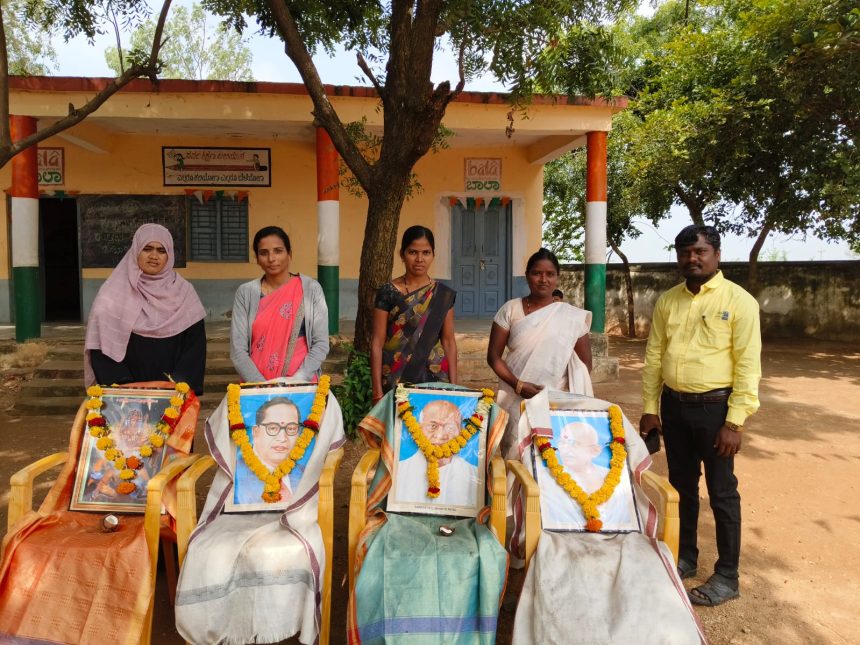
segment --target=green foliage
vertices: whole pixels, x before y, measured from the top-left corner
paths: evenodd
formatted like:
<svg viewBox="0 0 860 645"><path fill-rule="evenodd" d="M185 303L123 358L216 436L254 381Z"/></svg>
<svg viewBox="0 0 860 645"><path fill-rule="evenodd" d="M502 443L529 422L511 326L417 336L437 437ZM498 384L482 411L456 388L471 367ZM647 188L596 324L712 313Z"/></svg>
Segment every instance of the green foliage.
<svg viewBox="0 0 860 645"><path fill-rule="evenodd" d="M356 438L358 425L371 409L372 405L372 394L371 375L368 354L356 350L350 346L348 361L343 383L331 387L341 407L345 432L349 438Z"/></svg>
<svg viewBox="0 0 860 645"><path fill-rule="evenodd" d="M161 77L168 78L246 81L253 80L251 68L252 54L246 42L239 33L229 30L225 25L216 23L199 4L194 4L190 10L183 6L174 7L165 25L163 37L165 42L159 57ZM121 59L115 46L105 50L105 61L117 76L135 60L148 57L155 29L155 20L147 20L132 33L129 50L123 50Z"/></svg>
<svg viewBox="0 0 860 645"><path fill-rule="evenodd" d="M39 21L38 6L34 6L29 12L27 0L4 0L0 3L6 40L9 75L47 75L56 63L56 52L51 44L50 31L43 28Z"/></svg>

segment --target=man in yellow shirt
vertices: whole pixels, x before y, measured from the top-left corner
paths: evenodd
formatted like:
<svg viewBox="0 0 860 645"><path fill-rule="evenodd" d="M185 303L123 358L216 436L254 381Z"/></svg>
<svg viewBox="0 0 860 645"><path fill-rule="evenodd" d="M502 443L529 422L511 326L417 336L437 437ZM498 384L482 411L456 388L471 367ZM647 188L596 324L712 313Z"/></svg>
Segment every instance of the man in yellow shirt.
<svg viewBox="0 0 860 645"><path fill-rule="evenodd" d="M656 303L646 353L642 387L644 408L639 431L644 436L656 427L664 436L670 481L680 495L680 542L678 571L683 579L697 575L697 527L699 508L698 490L702 463L716 527L718 557L713 574L706 583L689 591L694 604L713 606L739 596L738 575L741 530L740 497L733 469L735 453L740 452L743 424L759 407L758 391L761 345L758 303L746 290L724 278L719 270L720 236L714 227L693 225L684 228L674 240L678 264L685 281L663 294Z"/></svg>

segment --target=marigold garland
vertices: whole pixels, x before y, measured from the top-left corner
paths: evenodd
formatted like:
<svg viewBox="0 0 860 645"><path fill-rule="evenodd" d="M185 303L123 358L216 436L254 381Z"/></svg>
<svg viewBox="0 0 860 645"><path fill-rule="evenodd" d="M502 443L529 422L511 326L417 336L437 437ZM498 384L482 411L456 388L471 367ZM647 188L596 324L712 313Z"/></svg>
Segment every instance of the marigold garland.
<svg viewBox="0 0 860 645"><path fill-rule="evenodd" d="M495 397L494 391L486 388L481 390L482 395L479 399L474 412L469 418L463 421L463 428L458 435L442 445L435 445L431 443L424 433L420 424L413 413L413 407L410 403L408 393L404 385L398 384L395 393L397 412L415 442L427 460L428 497L435 498L440 497L441 489L438 460L442 458L449 458L458 453L477 432L481 431L484 426Z"/></svg>
<svg viewBox="0 0 860 645"><path fill-rule="evenodd" d="M618 406L613 405L608 408L610 420L610 428L613 438L610 444L611 453L610 468L600 488L590 494L586 493L560 463L556 451L546 437L535 437L535 444L543 461L555 480L582 509L586 519L586 531L598 532L603 528L598 506L607 502L611 497L620 481L627 455L622 413Z"/></svg>
<svg viewBox="0 0 860 645"><path fill-rule="evenodd" d="M103 388L97 384L87 388L87 395L91 397L84 405L89 411L86 418L89 433L96 438L96 448L103 452L105 458L112 463L122 481L117 487L117 493L125 495L132 494L138 487L132 480L136 478L137 472L144 464L143 459L150 457L156 448L163 446L166 440L173 431L179 418L190 388L187 383L181 382L174 385L175 395L170 398L169 405L145 442L138 450L139 456L133 455L126 458L122 451L115 444L110 426L100 411L104 404L102 399Z"/></svg>
<svg viewBox="0 0 860 645"><path fill-rule="evenodd" d="M250 434L245 425L240 406L241 387L236 384L229 385L227 389L228 417L232 440L239 447L243 459L248 467L265 486L261 497L267 503L275 503L282 499L280 492L282 478L288 475L302 458L306 450L319 430L321 421L330 387L330 377L324 374L319 381L309 416L302 422L303 430L286 459L270 472L256 454L250 441Z"/></svg>

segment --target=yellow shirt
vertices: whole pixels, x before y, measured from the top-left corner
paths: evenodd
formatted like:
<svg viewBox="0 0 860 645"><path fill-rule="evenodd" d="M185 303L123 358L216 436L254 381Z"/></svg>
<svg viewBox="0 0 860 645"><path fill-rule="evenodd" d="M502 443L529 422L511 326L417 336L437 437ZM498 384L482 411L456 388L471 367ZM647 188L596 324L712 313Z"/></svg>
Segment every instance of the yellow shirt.
<svg viewBox="0 0 860 645"><path fill-rule="evenodd" d="M642 390L645 414L658 414L662 385L680 392L697 393L728 387L734 388L728 400L727 421L740 425L759 408L758 385L761 375L760 357L761 341L758 302L739 285L727 280L719 272L703 285L698 294L691 293L683 282L663 294L656 303L646 351Z"/></svg>

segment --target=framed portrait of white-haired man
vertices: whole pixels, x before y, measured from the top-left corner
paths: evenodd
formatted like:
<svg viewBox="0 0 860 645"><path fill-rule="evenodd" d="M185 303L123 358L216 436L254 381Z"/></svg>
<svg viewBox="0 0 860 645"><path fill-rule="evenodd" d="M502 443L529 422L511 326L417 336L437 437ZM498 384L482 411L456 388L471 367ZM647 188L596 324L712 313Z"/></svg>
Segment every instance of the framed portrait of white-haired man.
<svg viewBox="0 0 860 645"><path fill-rule="evenodd" d="M391 511L467 517L474 517L485 504L486 440L487 414L478 414L481 392L416 388L402 388L398 391L408 399L397 403L400 411L405 404L412 413L410 419L397 412L393 448L395 455L391 489L388 495L387 509ZM432 453L436 447L443 453L440 457Z"/></svg>
<svg viewBox="0 0 860 645"><path fill-rule="evenodd" d="M551 431L550 448L563 470L554 474L547 464L548 455L543 453L535 443L531 448L532 468L539 486L542 524L544 529L578 531L586 531L587 519L583 510L582 497L599 502L596 507L599 514L600 532L611 533L640 531L640 520L635 503L631 477L626 459L617 458L613 464L613 435L608 411L570 410L550 410ZM574 483L566 486L562 473L568 474ZM623 451L624 441L619 441L619 455L627 455ZM614 487L605 484L618 480Z"/></svg>

